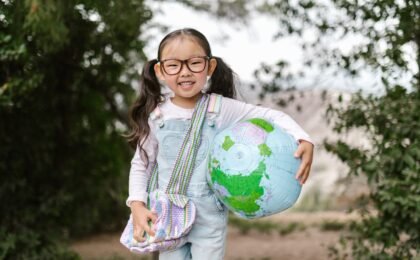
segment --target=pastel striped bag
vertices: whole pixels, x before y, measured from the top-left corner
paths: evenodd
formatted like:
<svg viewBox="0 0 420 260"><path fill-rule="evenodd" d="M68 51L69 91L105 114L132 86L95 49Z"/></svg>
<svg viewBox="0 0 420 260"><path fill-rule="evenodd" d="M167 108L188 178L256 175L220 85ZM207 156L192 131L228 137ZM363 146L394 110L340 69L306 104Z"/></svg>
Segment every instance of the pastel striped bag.
<svg viewBox="0 0 420 260"><path fill-rule="evenodd" d="M157 189L158 165L155 165L149 180L148 189L149 194L148 199L148 208L155 211L158 217L156 223L154 224L155 236L145 235L145 242L137 242L133 237L133 221L131 215L119 241L131 251L135 253L142 254L158 251L163 251L175 249L182 246L186 243L186 236L191 229L195 219L196 213L196 208L193 202L185 195L192 175L197 151L199 146L202 125L205 117L209 99L207 95L204 94L196 106L191 120L191 124L185 136L173 169L170 180L165 192Z"/></svg>

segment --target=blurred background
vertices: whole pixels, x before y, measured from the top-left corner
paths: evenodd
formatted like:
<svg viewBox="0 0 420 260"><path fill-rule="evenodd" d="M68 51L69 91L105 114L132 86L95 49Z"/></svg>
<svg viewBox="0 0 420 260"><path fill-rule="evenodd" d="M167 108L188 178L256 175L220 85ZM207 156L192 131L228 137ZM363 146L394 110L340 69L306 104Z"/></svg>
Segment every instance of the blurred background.
<svg viewBox="0 0 420 260"><path fill-rule="evenodd" d="M163 1L121 0L117 1L73 0L64 1L42 0L0 0L0 259L152 259L153 256L133 256L117 241L130 213L124 202L128 194L128 174L133 151L124 137L129 128L128 111L138 92L139 74L145 61L156 57L159 41L170 31L186 27L196 28L208 37L214 55L222 57L238 75L238 99L284 111L293 117L315 140L315 154L311 174L296 205L285 212L259 220L247 221L230 216L226 259L414 259L419 257L420 195L420 88L419 75L420 53L420 0L387 1L313 0L280 1L268 0Z"/></svg>

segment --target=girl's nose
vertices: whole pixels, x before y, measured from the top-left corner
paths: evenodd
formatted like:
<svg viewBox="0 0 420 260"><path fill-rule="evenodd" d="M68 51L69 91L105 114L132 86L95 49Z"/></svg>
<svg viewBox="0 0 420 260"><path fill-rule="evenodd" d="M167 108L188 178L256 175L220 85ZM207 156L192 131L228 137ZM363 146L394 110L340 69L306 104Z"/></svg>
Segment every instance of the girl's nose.
<svg viewBox="0 0 420 260"><path fill-rule="evenodd" d="M187 64L185 63L183 63L182 66L180 73L180 76L188 76L192 74L192 73L187 66Z"/></svg>

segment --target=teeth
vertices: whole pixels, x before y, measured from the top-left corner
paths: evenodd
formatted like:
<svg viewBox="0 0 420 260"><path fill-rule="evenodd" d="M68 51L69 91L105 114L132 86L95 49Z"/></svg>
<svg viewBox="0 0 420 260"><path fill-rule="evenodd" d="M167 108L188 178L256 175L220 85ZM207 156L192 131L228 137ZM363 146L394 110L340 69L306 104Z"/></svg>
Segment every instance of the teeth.
<svg viewBox="0 0 420 260"><path fill-rule="evenodd" d="M190 81L186 81L188 82L181 82L178 84L183 85L191 85L194 83Z"/></svg>

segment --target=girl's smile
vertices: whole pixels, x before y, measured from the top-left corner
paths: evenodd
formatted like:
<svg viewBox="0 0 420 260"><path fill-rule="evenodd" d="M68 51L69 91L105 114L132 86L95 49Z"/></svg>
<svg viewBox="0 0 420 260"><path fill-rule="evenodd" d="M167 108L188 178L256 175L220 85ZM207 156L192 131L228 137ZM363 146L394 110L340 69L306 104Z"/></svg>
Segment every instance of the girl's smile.
<svg viewBox="0 0 420 260"><path fill-rule="evenodd" d="M188 89L192 88L193 84L195 84L195 81L182 81L177 84L184 89Z"/></svg>

